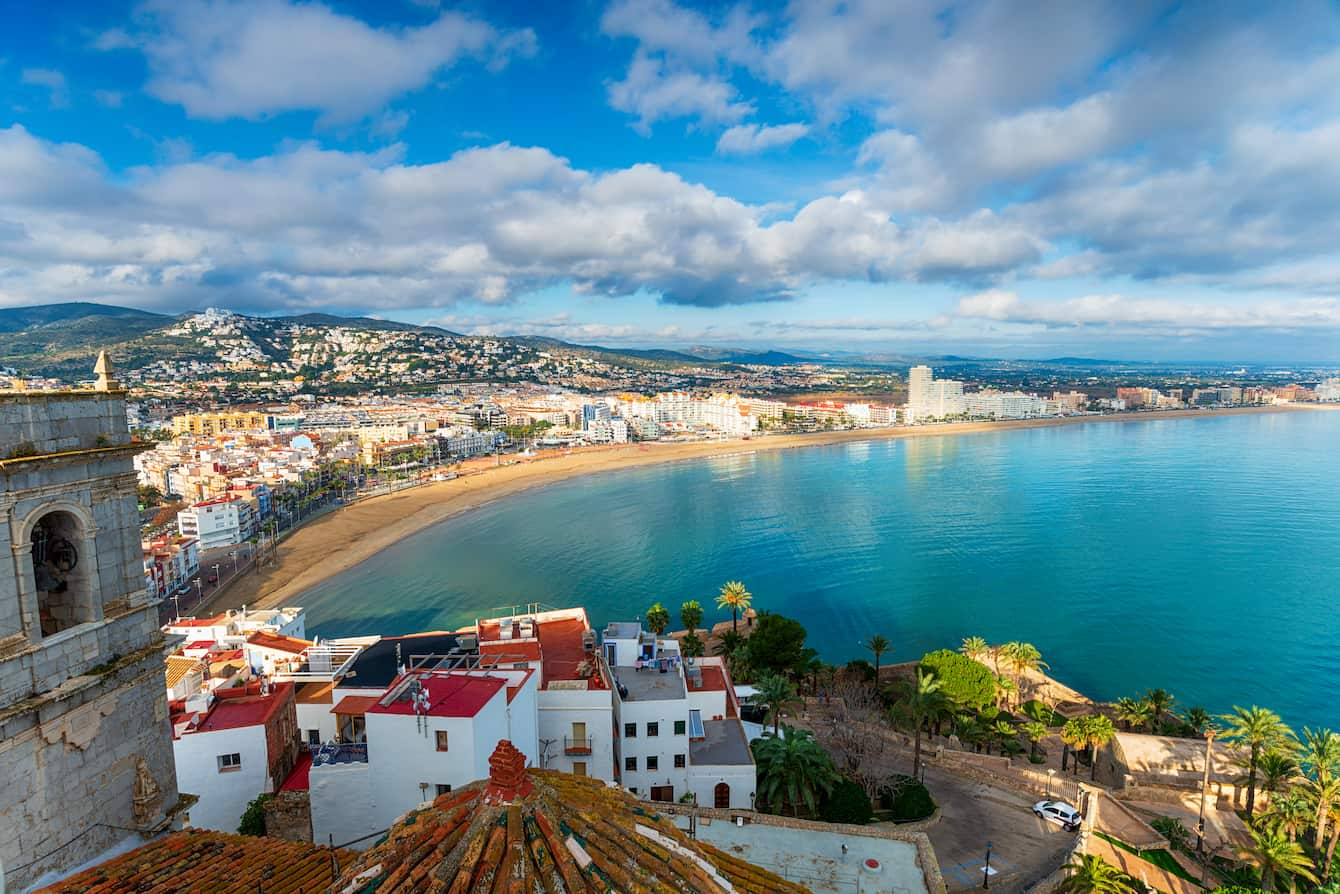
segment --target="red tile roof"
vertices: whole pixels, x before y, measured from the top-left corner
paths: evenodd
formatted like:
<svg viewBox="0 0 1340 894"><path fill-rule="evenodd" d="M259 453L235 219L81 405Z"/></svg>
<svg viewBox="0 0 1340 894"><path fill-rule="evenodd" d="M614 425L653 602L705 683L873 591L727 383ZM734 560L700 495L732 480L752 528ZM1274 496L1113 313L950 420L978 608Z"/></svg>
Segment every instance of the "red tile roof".
<svg viewBox="0 0 1340 894"><path fill-rule="evenodd" d="M418 675L429 694L428 715L443 717L474 717L507 684L504 678L462 674L445 674L437 675L426 673ZM393 702L388 706L374 704L364 713L410 715L415 713L412 703L406 699Z"/></svg>
<svg viewBox="0 0 1340 894"><path fill-rule="evenodd" d="M260 889L269 894L308 894L326 890L332 879L332 852L327 848L275 838L246 836L191 829L170 834L42 890L43 894L205 894L253 894ZM350 851L334 851L339 867L347 867L354 856Z"/></svg>
<svg viewBox="0 0 1340 894"><path fill-rule="evenodd" d="M292 637L274 634L263 631L258 631L250 636L247 641L248 645L294 654L299 654L311 646L314 642Z"/></svg>
<svg viewBox="0 0 1340 894"><path fill-rule="evenodd" d="M579 618L544 621L537 624L539 641L543 655L543 676L541 687L547 687L550 682L556 680L587 680L591 689L606 689L604 681L598 669L599 663L593 660L590 664L591 672L579 674L579 666L589 657L581 642L587 625Z"/></svg>
<svg viewBox="0 0 1340 894"><path fill-rule="evenodd" d="M332 889L397 894L430 891L458 894L480 891L638 891L654 894L689 891L720 894L730 888L742 894L800 894L804 889L752 864L689 839L673 822L631 796L595 780L552 771L526 769L509 743L501 742L490 761L491 778L438 797L434 802L405 816L389 832L386 839L349 865Z"/></svg>
<svg viewBox="0 0 1340 894"><path fill-rule="evenodd" d="M281 709L293 687L291 683L286 682L275 685L268 695L248 695L240 697L228 697L226 688L215 693L217 699L206 717L197 728L197 733L264 725Z"/></svg>

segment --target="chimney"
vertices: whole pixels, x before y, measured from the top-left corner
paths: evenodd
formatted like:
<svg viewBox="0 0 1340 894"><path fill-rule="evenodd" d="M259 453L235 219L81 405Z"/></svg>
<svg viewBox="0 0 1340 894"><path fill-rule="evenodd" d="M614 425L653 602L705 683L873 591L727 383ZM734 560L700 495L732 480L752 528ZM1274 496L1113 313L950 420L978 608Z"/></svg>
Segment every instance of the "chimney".
<svg viewBox="0 0 1340 894"><path fill-rule="evenodd" d="M484 794L485 802L491 804L509 804L530 794L533 790L533 785L526 772L526 757L508 739L500 740L489 761L490 771L489 781Z"/></svg>

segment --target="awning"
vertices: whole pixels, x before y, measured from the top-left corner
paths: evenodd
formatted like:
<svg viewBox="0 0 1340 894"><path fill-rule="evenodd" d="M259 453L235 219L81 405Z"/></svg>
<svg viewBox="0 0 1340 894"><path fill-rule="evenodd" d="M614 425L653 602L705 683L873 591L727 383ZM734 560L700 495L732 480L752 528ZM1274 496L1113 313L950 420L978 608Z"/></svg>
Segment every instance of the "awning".
<svg viewBox="0 0 1340 894"><path fill-rule="evenodd" d="M346 696L331 709L331 713L339 715L363 715L380 700L378 696Z"/></svg>

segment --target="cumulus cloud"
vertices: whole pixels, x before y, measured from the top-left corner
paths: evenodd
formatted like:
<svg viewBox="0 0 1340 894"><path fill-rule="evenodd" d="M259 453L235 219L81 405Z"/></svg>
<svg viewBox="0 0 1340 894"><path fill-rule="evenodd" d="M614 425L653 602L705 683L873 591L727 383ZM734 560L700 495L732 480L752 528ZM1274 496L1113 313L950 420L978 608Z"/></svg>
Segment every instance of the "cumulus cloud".
<svg viewBox="0 0 1340 894"><path fill-rule="evenodd" d="M210 119L256 118L294 110L318 111L329 122L352 122L376 111L398 95L427 85L438 73L469 57L497 66L512 56L534 53L535 37L528 31L504 33L478 17L443 11L433 22L418 28L376 28L321 3L292 3L287 0L153 0L140 9L138 30L109 30L93 42L96 48L111 50L133 47L144 53L151 72L147 90L158 99L183 106L191 116Z"/></svg>
<svg viewBox="0 0 1340 894"><path fill-rule="evenodd" d="M745 155L761 153L774 148L789 146L809 133L809 126L802 123L791 123L782 125L762 126L755 124L737 125L726 130L718 140L716 149L719 153Z"/></svg>
<svg viewBox="0 0 1340 894"><path fill-rule="evenodd" d="M635 128L644 135L649 134L651 125L662 119L687 118L714 124L733 123L753 113L753 105L739 100L737 92L727 81L686 70L671 70L663 59L639 53L632 61L624 79L610 84L608 91L610 104L616 109L639 116Z"/></svg>
<svg viewBox="0 0 1340 894"><path fill-rule="evenodd" d="M49 101L52 107L61 108L68 105L69 97L66 79L63 73L54 69L42 68L27 68L22 71L21 80L22 84L43 88L48 92Z"/></svg>
<svg viewBox="0 0 1340 894"><path fill-rule="evenodd" d="M581 292L613 296L652 292L668 303L707 306L784 299L818 280L979 280L1011 265L1035 261L1045 245L1013 223L986 211L960 219L925 219L901 227L877 204L859 192L816 199L780 221L775 208L745 204L651 164L599 173L584 171L546 150L501 144L462 151L437 164L406 164L399 145L370 153L330 151L306 144L256 160L214 155L132 170L126 177L109 174L96 154L81 146L52 144L14 126L0 132L0 219L22 222L0 232L0 267L7 268L7 300L124 299L174 306L214 303L242 306L385 308L450 304L463 300L496 304L545 286L566 283Z"/></svg>

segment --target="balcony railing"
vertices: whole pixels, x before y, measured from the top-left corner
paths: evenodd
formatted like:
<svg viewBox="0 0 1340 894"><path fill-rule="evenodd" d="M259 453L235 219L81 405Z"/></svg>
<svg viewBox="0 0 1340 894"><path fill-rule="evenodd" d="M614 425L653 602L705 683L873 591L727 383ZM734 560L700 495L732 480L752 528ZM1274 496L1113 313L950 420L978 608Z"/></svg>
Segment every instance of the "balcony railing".
<svg viewBox="0 0 1340 894"><path fill-rule="evenodd" d="M592 754L593 748L593 741L589 738L580 738L564 737L564 753L567 755L588 755Z"/></svg>
<svg viewBox="0 0 1340 894"><path fill-rule="evenodd" d="M309 746L312 756L313 766L333 764L366 763L368 759L367 743L325 743L327 744Z"/></svg>

